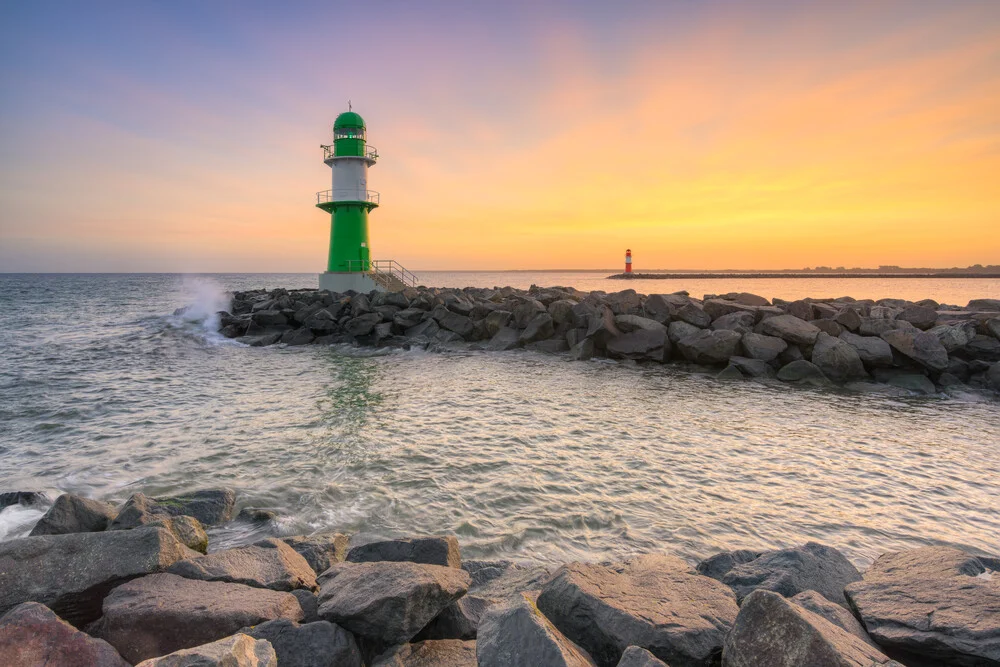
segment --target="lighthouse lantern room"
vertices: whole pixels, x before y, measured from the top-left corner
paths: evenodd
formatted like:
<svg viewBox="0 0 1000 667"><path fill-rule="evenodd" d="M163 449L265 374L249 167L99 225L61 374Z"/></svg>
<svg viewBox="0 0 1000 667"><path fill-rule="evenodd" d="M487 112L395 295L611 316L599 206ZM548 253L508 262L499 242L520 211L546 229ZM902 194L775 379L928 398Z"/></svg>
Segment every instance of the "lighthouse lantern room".
<svg viewBox="0 0 1000 667"><path fill-rule="evenodd" d="M337 116L333 126L333 142L329 145L322 145L324 161L332 169L332 189L317 193L317 206L331 215L331 229L326 273L319 275L319 287L333 292L385 290L395 291L417 282L415 277L392 260L377 261L372 258L369 240L368 221L370 212L379 205L379 193L368 189L368 168L374 165L379 157L376 149L367 144L365 120L357 113L350 110Z"/></svg>

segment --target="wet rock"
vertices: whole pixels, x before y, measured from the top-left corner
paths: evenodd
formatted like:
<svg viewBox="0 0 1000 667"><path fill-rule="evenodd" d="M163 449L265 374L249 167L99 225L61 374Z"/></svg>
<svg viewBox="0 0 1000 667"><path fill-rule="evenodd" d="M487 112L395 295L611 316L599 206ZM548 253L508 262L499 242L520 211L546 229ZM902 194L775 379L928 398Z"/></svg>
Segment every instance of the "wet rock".
<svg viewBox="0 0 1000 667"><path fill-rule="evenodd" d="M870 368L879 367L891 367L893 363L892 349L886 341L878 337L857 335L849 332L845 332L840 335L840 339L853 346L864 365Z"/></svg>
<svg viewBox="0 0 1000 667"><path fill-rule="evenodd" d="M794 595L790 600L799 606L822 617L834 625L854 635L866 643L874 645L864 628L855 616L847 609L839 604L830 601L817 592L810 589Z"/></svg>
<svg viewBox="0 0 1000 667"><path fill-rule="evenodd" d="M262 327L273 327L287 325L288 322L286 316L277 310L261 310L253 313L251 319L252 322Z"/></svg>
<svg viewBox="0 0 1000 667"><path fill-rule="evenodd" d="M0 614L23 602L36 601L46 605L64 619L78 627L98 617L101 613L102 600L115 585L133 578L164 570L177 560L199 555L183 545L169 532L161 528L142 528L126 531L38 536L0 542Z"/></svg>
<svg viewBox="0 0 1000 667"><path fill-rule="evenodd" d="M596 352L596 347L593 340L594 339L586 338L573 345L570 349L570 359L577 361L585 361L593 358Z"/></svg>
<svg viewBox="0 0 1000 667"><path fill-rule="evenodd" d="M539 610L529 599L521 598L493 607L482 618L476 643L476 657L478 667L534 667L542 665L556 667L590 667L595 664L586 653L564 636Z"/></svg>
<svg viewBox="0 0 1000 667"><path fill-rule="evenodd" d="M910 359L934 371L944 371L948 366L949 361L947 352L935 335L925 332L912 333L908 331L896 329L884 332L881 336L891 347Z"/></svg>
<svg viewBox="0 0 1000 667"><path fill-rule="evenodd" d="M63 494L58 497L53 505L38 522L32 530L29 536L50 535L104 531L118 512L112 504L84 498L70 494Z"/></svg>
<svg viewBox="0 0 1000 667"><path fill-rule="evenodd" d="M484 329L486 336L493 338L502 329L508 326L512 318L512 313L505 310L496 310L489 313L484 320Z"/></svg>
<svg viewBox="0 0 1000 667"><path fill-rule="evenodd" d="M204 528L198 520L189 516L173 516L162 505L140 493L135 493L128 499L109 526L107 530L129 530L143 526L164 528L173 534L183 544L189 548L202 553L207 551L208 537Z"/></svg>
<svg viewBox="0 0 1000 667"><path fill-rule="evenodd" d="M700 574L719 580L734 567L737 565L749 562L759 557L762 552L742 549L720 553L703 560L697 564L696 571Z"/></svg>
<svg viewBox="0 0 1000 667"><path fill-rule="evenodd" d="M547 354L560 354L568 351L569 347L566 341L561 339L557 339L543 340L527 345L526 349Z"/></svg>
<svg viewBox="0 0 1000 667"><path fill-rule="evenodd" d="M538 315L529 321L519 338L519 344L526 345L538 341L547 339L554 335L555 330L552 318L547 312Z"/></svg>
<svg viewBox="0 0 1000 667"><path fill-rule="evenodd" d="M281 342L290 346L295 346L306 345L312 343L315 337L312 331L307 328L300 328L287 331L282 335Z"/></svg>
<svg viewBox="0 0 1000 667"><path fill-rule="evenodd" d="M428 319L406 330L405 335L412 338L419 337L424 337L429 338L434 336L440 331L440 327L434 319Z"/></svg>
<svg viewBox="0 0 1000 667"><path fill-rule="evenodd" d="M505 351L515 349L520 346L520 332L513 328L505 327L498 331L486 345L484 349L492 351Z"/></svg>
<svg viewBox="0 0 1000 667"><path fill-rule="evenodd" d="M933 308L916 305L912 305L905 308L894 318L898 321L904 321L908 322L921 330L926 330L932 328L937 320L937 311Z"/></svg>
<svg viewBox="0 0 1000 667"><path fill-rule="evenodd" d="M777 373L777 378L782 381L809 384L815 386L826 386L831 384L830 380L827 378L819 368L810 362L803 360L795 360L781 367Z"/></svg>
<svg viewBox="0 0 1000 667"><path fill-rule="evenodd" d="M996 362L990 366L986 373L986 378L988 386L996 391L1000 391L1000 362Z"/></svg>
<svg viewBox="0 0 1000 667"><path fill-rule="evenodd" d="M789 343L800 345L813 345L820 332L819 328L812 324L792 315L781 315L763 320L759 326L759 333L780 338Z"/></svg>
<svg viewBox="0 0 1000 667"><path fill-rule="evenodd" d="M372 663L374 667L477 667L475 641L448 640L432 640L400 645L389 650L380 656Z"/></svg>
<svg viewBox="0 0 1000 667"><path fill-rule="evenodd" d="M298 621L302 619L302 608L292 594L230 583L191 580L171 574L163 573L135 579L114 589L103 602L103 617L87 629L90 634L108 641L127 660L133 663L226 638L243 628L279 618Z"/></svg>
<svg viewBox="0 0 1000 667"><path fill-rule="evenodd" d="M317 585L314 571L305 559L284 542L276 538L267 538L251 545L219 551L207 555L176 562L168 568L167 572L195 580L237 583L259 588L265 588L281 591L290 591L300 588L315 589Z"/></svg>
<svg viewBox="0 0 1000 667"><path fill-rule="evenodd" d="M865 572L864 580L847 585L845 593L855 614L859 617L873 640L885 650L949 665L1000 665L1000 573L987 574L983 564L975 557L950 547L923 547L906 551L884 554Z"/></svg>
<svg viewBox="0 0 1000 667"><path fill-rule="evenodd" d="M398 329L404 331L413 327L423 321L425 311L417 308L409 308L396 312L392 317L392 322Z"/></svg>
<svg viewBox="0 0 1000 667"><path fill-rule="evenodd" d="M124 660L110 644L83 633L61 619L44 605L34 602L26 602L15 607L0 618L0 663L7 667L129 667L129 663Z"/></svg>
<svg viewBox="0 0 1000 667"><path fill-rule="evenodd" d="M278 663L275 651L266 640L256 640L244 634L237 634L230 637L192 648L183 649L167 655L142 661L137 667L277 667Z"/></svg>
<svg viewBox="0 0 1000 667"><path fill-rule="evenodd" d="M701 308L692 303L688 303L677 310L676 314L676 318L681 321L703 329L709 327L712 321L712 317Z"/></svg>
<svg viewBox="0 0 1000 667"><path fill-rule="evenodd" d="M923 395L934 395L937 391L935 385L930 379L923 375L911 372L897 372L888 373L876 373L876 379L897 388Z"/></svg>
<svg viewBox="0 0 1000 667"><path fill-rule="evenodd" d="M666 332L666 328L661 325L661 329L640 329L622 335L607 343L607 355L613 358L646 359L662 362L668 358L671 350L671 344ZM636 317L634 316L619 316L623 317Z"/></svg>
<svg viewBox="0 0 1000 667"><path fill-rule="evenodd" d="M737 356L734 356L729 359L729 363L740 371L744 376L756 378L765 377L773 377L775 372L772 366L763 360L749 358Z"/></svg>
<svg viewBox="0 0 1000 667"><path fill-rule="evenodd" d="M268 641L273 649L280 667L362 667L362 655L352 634L337 625L324 621L301 624L285 619L276 619L251 627L244 627L240 632L255 639Z"/></svg>
<svg viewBox="0 0 1000 667"><path fill-rule="evenodd" d="M823 618L792 603L776 593L760 590L752 593L743 603L731 633L726 640L723 659L724 667L850 667L886 665L901 667L868 643L834 625Z"/></svg>
<svg viewBox="0 0 1000 667"><path fill-rule="evenodd" d="M861 576L855 567L836 549L810 541L802 547L766 552L758 558L746 563L736 565L723 576L721 581L731 587L741 603L753 590L768 590L790 597L806 590L814 590L833 602L846 606L847 602L842 592L847 584L860 580Z"/></svg>
<svg viewBox="0 0 1000 667"><path fill-rule="evenodd" d="M323 580L319 597L320 603L319 613L322 618L346 628L357 635L389 644L404 643L414 636L447 606L466 593L470 582L469 574L459 568L403 562L368 562L347 565L332 578Z"/></svg>
<svg viewBox="0 0 1000 667"><path fill-rule="evenodd" d="M777 359L779 355L788 348L787 342L780 338L751 332L744 334L740 342L747 357L767 362Z"/></svg>
<svg viewBox="0 0 1000 667"><path fill-rule="evenodd" d="M360 563L384 561L399 562L408 562L461 568L461 559L458 541L454 536L407 538L373 542L351 548L346 555L346 562Z"/></svg>
<svg viewBox="0 0 1000 667"><path fill-rule="evenodd" d="M694 363L705 364L725 363L731 357L736 355L739 349L741 335L735 331L723 330L700 330L699 332L678 341L677 345L680 352L690 361Z"/></svg>
<svg viewBox="0 0 1000 667"><path fill-rule="evenodd" d="M197 491L186 495L156 498L156 502L173 516L184 515L195 517L202 525L211 526L227 522L232 519L235 505L235 492L231 489L212 489Z"/></svg>
<svg viewBox="0 0 1000 667"><path fill-rule="evenodd" d="M277 512L261 508L246 507L240 510L236 518L237 521L241 521L249 523L265 523L276 520L278 516Z"/></svg>
<svg viewBox="0 0 1000 667"><path fill-rule="evenodd" d="M841 383L868 377L861 359L856 349L848 343L825 333L821 332L818 336L812 352L812 363L817 367L831 380Z"/></svg>
<svg viewBox="0 0 1000 667"><path fill-rule="evenodd" d="M305 318L303 322L303 327L308 329L316 334L321 335L331 333L339 328L336 316L328 309L321 309L312 313Z"/></svg>
<svg viewBox="0 0 1000 667"><path fill-rule="evenodd" d="M696 574L680 559L667 556L643 556L627 563L611 566L574 563L561 567L543 589L537 600L538 607L562 633L588 651L598 665L614 667L628 646L644 647L669 664L686 665L710 665L721 649L724 638L737 614L736 599L727 587L716 580ZM484 630L480 624L480 642Z"/></svg>
<svg viewBox="0 0 1000 667"><path fill-rule="evenodd" d="M34 506L47 502L48 498L44 493L31 491L16 491L0 493L0 510L12 505Z"/></svg>
<svg viewBox="0 0 1000 667"><path fill-rule="evenodd" d="M349 544L349 536L338 533L327 532L306 536L294 536L279 538L305 559L317 575L323 572L335 563L345 561Z"/></svg>
<svg viewBox="0 0 1000 667"><path fill-rule="evenodd" d="M623 654L621 659L618 663L617 667L670 667L647 650L636 646L633 646L626 649Z"/></svg>
<svg viewBox="0 0 1000 667"><path fill-rule="evenodd" d="M746 378L737 366L730 364L716 375L716 379L723 380L741 381Z"/></svg>

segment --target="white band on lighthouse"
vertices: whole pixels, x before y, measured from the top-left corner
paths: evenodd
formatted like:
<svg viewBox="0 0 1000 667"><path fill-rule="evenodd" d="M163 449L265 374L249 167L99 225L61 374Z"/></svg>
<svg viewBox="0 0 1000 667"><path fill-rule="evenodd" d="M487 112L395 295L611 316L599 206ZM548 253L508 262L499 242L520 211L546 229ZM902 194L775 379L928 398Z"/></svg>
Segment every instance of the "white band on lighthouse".
<svg viewBox="0 0 1000 667"><path fill-rule="evenodd" d="M330 163L332 170L332 201L367 201L367 174L368 166L366 161L362 159L339 159Z"/></svg>

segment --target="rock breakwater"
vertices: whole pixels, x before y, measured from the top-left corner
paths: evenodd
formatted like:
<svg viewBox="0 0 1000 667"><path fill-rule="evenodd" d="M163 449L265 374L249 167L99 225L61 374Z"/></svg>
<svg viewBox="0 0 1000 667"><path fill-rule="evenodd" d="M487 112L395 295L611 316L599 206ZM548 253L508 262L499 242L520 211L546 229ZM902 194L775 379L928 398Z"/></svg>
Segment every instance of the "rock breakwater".
<svg viewBox="0 0 1000 667"><path fill-rule="evenodd" d="M848 297L786 301L745 293L706 295L700 299L681 293L644 295L631 290L586 293L567 287L532 287L526 291L512 288L480 289L409 288L395 293L339 294L315 290L259 290L233 293L230 311L219 313L221 334L252 346L329 344L428 349L472 348L498 352L521 348L583 360L602 357L641 363L676 363L708 367L722 379L776 378L781 381L818 386L841 385L854 390L906 394L928 394L960 387L1000 392L1000 299L974 299L964 306L894 299L858 300Z"/></svg>
<svg viewBox="0 0 1000 667"><path fill-rule="evenodd" d="M426 667L669 666L794 667L804 665L1000 666L1000 560L947 547L925 547L884 554L862 574L835 548L815 543L773 551L742 550L715 554L694 565L668 554L647 554L617 563L568 563L552 569L506 561L464 561L454 536L430 536L358 542L333 530L310 535L272 537L254 544L201 554L184 546L172 523L149 525L130 520L108 528L82 519L57 532L0 542L0 664L13 667L43 664L53 667L113 665L170 666ZM198 522L196 505L179 498L150 499L142 496L115 507L114 514L170 508L172 517ZM89 515L90 504L70 495L49 513ZM229 501L232 492L206 491L206 497ZM231 505L221 507L223 523L233 514Z"/></svg>

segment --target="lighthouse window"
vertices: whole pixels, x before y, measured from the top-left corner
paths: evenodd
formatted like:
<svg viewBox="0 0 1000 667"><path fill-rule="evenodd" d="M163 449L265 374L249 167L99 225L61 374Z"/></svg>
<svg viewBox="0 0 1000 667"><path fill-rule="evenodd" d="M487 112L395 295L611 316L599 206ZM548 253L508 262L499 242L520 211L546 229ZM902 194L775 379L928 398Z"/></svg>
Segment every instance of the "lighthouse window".
<svg viewBox="0 0 1000 667"><path fill-rule="evenodd" d="M365 139L365 130L362 128L342 128L335 131L335 139Z"/></svg>

